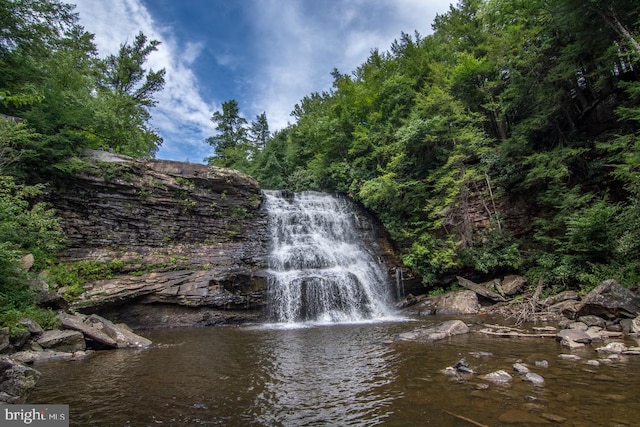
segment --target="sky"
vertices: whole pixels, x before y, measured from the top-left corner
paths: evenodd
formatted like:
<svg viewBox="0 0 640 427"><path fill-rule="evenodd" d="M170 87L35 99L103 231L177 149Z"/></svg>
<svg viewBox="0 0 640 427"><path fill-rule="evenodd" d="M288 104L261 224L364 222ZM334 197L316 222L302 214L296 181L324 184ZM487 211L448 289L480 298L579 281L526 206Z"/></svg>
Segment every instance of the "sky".
<svg viewBox="0 0 640 427"><path fill-rule="evenodd" d="M294 120L289 113L308 94L330 90L333 79L330 74L335 67L343 74L350 74L367 59L372 50L389 51L391 44L403 33L429 35L435 16L449 11L450 0L70 0L86 31L95 34L94 41L101 57L116 53L122 43L130 43L140 30L150 39L162 42L158 50L150 55L146 65L153 70L164 68L166 72L164 90L156 95L157 105L151 111L151 124L164 140L155 157L162 159L203 163L214 151L206 142L206 138L216 134L215 125L210 119L213 113L220 110L223 102L233 99L238 102L240 113L249 123L265 111L271 132L285 127Z"/></svg>

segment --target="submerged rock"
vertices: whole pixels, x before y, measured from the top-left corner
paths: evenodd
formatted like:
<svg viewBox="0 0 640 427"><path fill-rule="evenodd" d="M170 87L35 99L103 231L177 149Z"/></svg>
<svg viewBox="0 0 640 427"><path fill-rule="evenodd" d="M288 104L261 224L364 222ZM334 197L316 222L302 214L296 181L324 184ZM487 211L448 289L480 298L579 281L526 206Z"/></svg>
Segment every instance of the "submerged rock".
<svg viewBox="0 0 640 427"><path fill-rule="evenodd" d="M524 381L530 382L536 386L543 386L545 382L544 378L538 374L532 372L528 372L523 377Z"/></svg>
<svg viewBox="0 0 640 427"><path fill-rule="evenodd" d="M443 322L438 325L431 327L419 328L412 331L401 333L394 336L394 341L431 341L443 339L454 335L465 334L471 330L469 328L465 323L460 320L452 320Z"/></svg>
<svg viewBox="0 0 640 427"><path fill-rule="evenodd" d="M606 346L596 348L596 351L600 353L616 354L620 354L628 350L627 346L624 343L620 342L612 342L605 345Z"/></svg>
<svg viewBox="0 0 640 427"><path fill-rule="evenodd" d="M513 378L510 374L503 370L498 370L482 376L479 378L496 383L506 383L511 382Z"/></svg>

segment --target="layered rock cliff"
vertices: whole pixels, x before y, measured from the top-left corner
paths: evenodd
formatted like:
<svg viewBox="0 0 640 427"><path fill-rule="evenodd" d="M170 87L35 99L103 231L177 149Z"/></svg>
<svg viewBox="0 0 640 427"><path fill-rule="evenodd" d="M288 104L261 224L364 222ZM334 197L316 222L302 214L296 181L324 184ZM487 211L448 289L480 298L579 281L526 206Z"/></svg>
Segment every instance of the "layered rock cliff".
<svg viewBox="0 0 640 427"><path fill-rule="evenodd" d="M51 201L58 213L68 237L68 246L61 258L64 263L84 263L104 273L84 284L84 291L74 303L74 308L89 313L98 313L112 320L125 322L135 327L199 326L260 319L266 305L268 248L270 235L266 211L262 207L262 194L256 181L237 171L196 164L159 160L136 160L103 152L93 151L82 163L81 172L72 179L61 180L52 191ZM371 245L376 246L382 260L392 267L399 264L392 245L384 232L366 212L360 210L358 227L371 237ZM392 270L390 274L390 286L394 285L395 278Z"/></svg>
<svg viewBox="0 0 640 427"><path fill-rule="evenodd" d="M256 182L240 172L197 164L158 160L136 160L101 152L91 152L81 173L73 179L61 181L53 191L51 200L60 217L68 238L68 247L61 260L68 263L88 261L94 265L105 265L106 277L85 284L85 290L75 303L76 308L103 313L116 320L126 321L135 326L205 325L257 316L264 303L265 276L268 236L266 213L261 209L261 192Z"/></svg>

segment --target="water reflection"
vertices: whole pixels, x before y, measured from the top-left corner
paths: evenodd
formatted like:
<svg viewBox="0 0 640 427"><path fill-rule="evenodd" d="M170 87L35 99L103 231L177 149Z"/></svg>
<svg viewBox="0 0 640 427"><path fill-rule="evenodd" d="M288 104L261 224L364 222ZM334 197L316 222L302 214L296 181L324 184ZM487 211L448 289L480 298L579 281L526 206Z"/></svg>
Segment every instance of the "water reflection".
<svg viewBox="0 0 640 427"><path fill-rule="evenodd" d="M260 408L256 418L257 423L268 425L373 425L381 423L390 413L389 405L401 395L391 387L396 375L396 356L390 347L382 343L383 336L371 332L376 327L371 325L349 326L335 325L323 327L283 330L269 334L270 340L263 348L263 358L267 375L264 392L257 396L254 407Z"/></svg>
<svg viewBox="0 0 640 427"><path fill-rule="evenodd" d="M294 329L267 327L225 327L150 331L146 333L155 343L153 348L140 351L108 351L99 353L85 361L42 364L36 367L44 374L28 403L70 404L71 426L226 425L294 426L305 425L465 426L469 424L451 413L491 426L545 424L550 416L564 419L563 426L634 426L640 417L640 356L626 356L614 363L591 366L585 361L601 357L590 347L574 352L583 358L577 362L561 360L557 355L565 350L553 339L497 339L475 334L462 335L433 343L387 343L392 334L419 327L419 322L386 322L365 324L310 326ZM545 387L535 387L515 374L512 383L498 386L482 380L479 375L502 369L512 372L512 364L519 360L533 367L539 360L548 360L548 368L531 368L545 378ZM471 368L478 373L462 381L443 375L441 370L463 357L467 358ZM476 357L477 352L491 352L492 356ZM420 322L431 323L438 319L425 319Z"/></svg>

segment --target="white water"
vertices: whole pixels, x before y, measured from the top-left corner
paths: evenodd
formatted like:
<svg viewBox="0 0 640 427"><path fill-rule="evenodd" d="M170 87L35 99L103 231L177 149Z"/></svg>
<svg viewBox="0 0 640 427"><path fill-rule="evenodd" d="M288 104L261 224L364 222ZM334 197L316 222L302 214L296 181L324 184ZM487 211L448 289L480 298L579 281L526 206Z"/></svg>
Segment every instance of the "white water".
<svg viewBox="0 0 640 427"><path fill-rule="evenodd" d="M346 200L323 193L306 192L289 195L276 191L264 191L272 234L272 247L270 257L269 304L272 321L291 324L302 322L336 323L359 322L390 317L389 301L391 287L386 283L384 271L372 253L365 246L362 239L354 225L356 218Z"/></svg>

